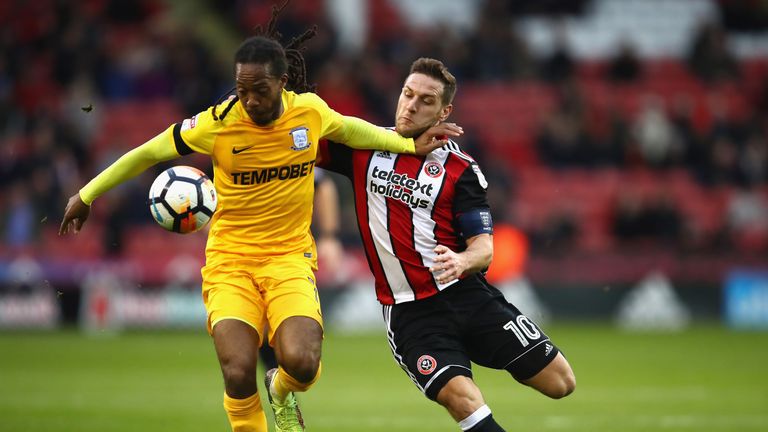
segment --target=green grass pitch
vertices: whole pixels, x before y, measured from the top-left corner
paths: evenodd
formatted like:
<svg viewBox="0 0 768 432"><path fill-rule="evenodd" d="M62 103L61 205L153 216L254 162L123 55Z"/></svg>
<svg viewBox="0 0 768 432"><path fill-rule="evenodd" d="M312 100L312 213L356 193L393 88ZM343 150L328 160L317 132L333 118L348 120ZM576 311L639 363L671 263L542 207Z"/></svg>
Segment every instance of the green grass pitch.
<svg viewBox="0 0 768 432"><path fill-rule="evenodd" d="M716 325L700 325L681 333L624 333L608 325L563 323L545 328L555 342L564 350L577 373L577 392L562 401L550 400L515 382L507 373L476 368L476 378L497 420L510 431L768 431L768 332L733 332ZM94 337L68 331L49 333L0 333L0 432L45 431L146 431L229 431L221 400L223 388L211 341L204 332L134 332L112 337ZM329 330L324 347L322 379L309 393L299 396L309 431L415 431L445 431L460 430L441 407L425 399L394 363L382 334L343 335Z"/></svg>

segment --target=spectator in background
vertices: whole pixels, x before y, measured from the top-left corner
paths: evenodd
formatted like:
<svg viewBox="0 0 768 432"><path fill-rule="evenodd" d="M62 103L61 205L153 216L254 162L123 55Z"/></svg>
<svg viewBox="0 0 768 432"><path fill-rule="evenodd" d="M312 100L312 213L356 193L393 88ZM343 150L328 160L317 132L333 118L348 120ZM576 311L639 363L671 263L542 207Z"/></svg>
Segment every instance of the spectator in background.
<svg viewBox="0 0 768 432"><path fill-rule="evenodd" d="M435 31L436 39L438 46L439 57L444 59L446 66L453 70L456 78L460 80L471 75L472 69L471 60L472 54L466 37L458 31L456 27L442 23Z"/></svg>
<svg viewBox="0 0 768 432"><path fill-rule="evenodd" d="M311 77L315 76L309 71L319 71L322 65L331 61L330 59L340 51L340 37L337 31L330 21L327 15L323 13L316 18L302 25L299 29L307 28L311 24L317 25L323 31L319 31L315 39L308 42L305 54L309 72ZM290 33L286 28L282 33L288 36L294 36L298 33ZM312 78L313 82L317 80Z"/></svg>
<svg viewBox="0 0 768 432"><path fill-rule="evenodd" d="M147 201L147 191L150 185L145 183L152 176L143 176L140 180L134 183L122 185L115 189L115 193L104 197L105 204L104 209L104 224L101 238L103 250L108 257L120 257L124 251L126 240L126 234L130 226L135 226L147 220L147 210L145 206L135 205Z"/></svg>
<svg viewBox="0 0 768 432"><path fill-rule="evenodd" d="M12 107L13 81L9 70L8 61L4 56L0 55L0 137L2 137L3 132L8 125L10 116L12 111ZM0 39L0 52L5 49Z"/></svg>
<svg viewBox="0 0 768 432"><path fill-rule="evenodd" d="M183 30L175 35L167 49L170 55L167 73L172 77L172 94L175 100L181 104L182 111L186 113L193 113L205 108L223 91L222 83L226 82L224 70L216 63L198 38L189 30Z"/></svg>
<svg viewBox="0 0 768 432"><path fill-rule="evenodd" d="M665 189L660 189L652 197L649 204L646 209L646 222L649 227L651 237L656 238L660 245L680 245L684 231L684 227L681 214L672 195Z"/></svg>
<svg viewBox="0 0 768 432"><path fill-rule="evenodd" d="M552 24L553 42L553 50L551 54L543 60L540 69L540 76L545 80L556 83L569 79L573 76L575 69L575 63L569 47L564 22L555 20Z"/></svg>
<svg viewBox="0 0 768 432"><path fill-rule="evenodd" d="M631 126L625 116L616 109L609 109L607 114L608 118L608 131L606 140L607 144L605 147L608 156L608 160L615 166L621 167L625 164L628 150L631 146L632 138Z"/></svg>
<svg viewBox="0 0 768 432"><path fill-rule="evenodd" d="M3 226L3 242L7 245L13 247L22 247L31 245L36 236L36 230L37 224L35 210L28 188L21 179L10 185L8 197L3 201L5 210L0 215L0 220Z"/></svg>
<svg viewBox="0 0 768 432"><path fill-rule="evenodd" d="M88 157L86 148L92 141L102 127L105 111L100 109L103 105L93 80L83 73L75 77L72 83L67 89L62 102L61 115L61 121L70 138L69 143L70 152L80 164L87 161ZM87 111L91 107L89 112L83 111L84 106Z"/></svg>
<svg viewBox="0 0 768 432"><path fill-rule="evenodd" d="M352 116L362 117L366 116L366 105L364 100L358 89L360 87L359 76L356 72L357 66L353 60L346 56L342 55L336 55L328 64L327 62L318 75L318 95L336 110L346 113Z"/></svg>
<svg viewBox="0 0 768 432"><path fill-rule="evenodd" d="M701 136L694 128L693 117L694 103L691 97L687 95L678 95L672 100L669 115L669 120L673 126L677 137L683 149L683 163L693 175L706 170L707 150L705 144Z"/></svg>
<svg viewBox="0 0 768 432"><path fill-rule="evenodd" d="M708 156L707 167L703 174L703 180L705 184L710 186L727 185L733 185L738 184L743 180L739 168L739 150L735 141L727 136L723 135L721 136L712 138Z"/></svg>
<svg viewBox="0 0 768 432"><path fill-rule="evenodd" d="M765 251L768 247L768 197L758 189L750 185L746 185L737 189L729 198L726 213L726 237L732 240L733 246L742 251L751 252Z"/></svg>
<svg viewBox="0 0 768 432"><path fill-rule="evenodd" d="M706 133L713 138L726 137L736 141L740 141L744 139L746 132L745 126L737 117L733 111L733 107L729 102L728 98L722 94L716 93L711 93L707 99L707 107L712 118L710 128Z"/></svg>
<svg viewBox="0 0 768 432"><path fill-rule="evenodd" d="M558 208L548 215L543 225L540 230L532 234L532 241L535 249L539 252L551 255L559 255L565 253L573 248L580 233L576 217L573 211L569 208Z"/></svg>
<svg viewBox="0 0 768 432"><path fill-rule="evenodd" d="M611 81L618 83L627 83L637 81L642 75L642 65L638 57L635 46L628 40L624 40L619 44L617 52L614 57L609 60L608 68L606 77Z"/></svg>
<svg viewBox="0 0 768 432"><path fill-rule="evenodd" d="M695 35L688 56L688 64L694 74L704 81L710 82L735 79L739 77L738 62L727 46L727 39L725 31L719 24L712 22L704 22Z"/></svg>
<svg viewBox="0 0 768 432"><path fill-rule="evenodd" d="M370 50L365 50L361 55L357 65L357 69L360 82L359 92L363 98L367 111L374 123L379 124L384 124L391 111L391 101L393 98L389 96L393 88L397 88L396 81L398 77L395 65L386 62Z"/></svg>
<svg viewBox="0 0 768 432"><path fill-rule="evenodd" d="M667 117L663 104L663 100L657 96L653 95L645 97L642 109L633 126L633 135L638 148L638 152L647 166L655 168L664 168L677 162L682 159L683 147L677 135L673 125Z"/></svg>
<svg viewBox="0 0 768 432"><path fill-rule="evenodd" d="M472 78L479 80L494 81L504 81L533 75L533 63L525 41L517 34L506 0L489 0L483 6L478 16L478 20L475 26L476 31L471 37L469 51L472 55L470 63L473 67Z"/></svg>
<svg viewBox="0 0 768 432"><path fill-rule="evenodd" d="M577 165L582 161L583 154L581 150L584 146L587 138L576 117L565 111L559 110L546 119L537 137L536 142L538 153L542 161L552 168L563 168Z"/></svg>
<svg viewBox="0 0 768 432"><path fill-rule="evenodd" d="M536 141L537 150L543 162L554 168L562 168L576 166L584 166L591 162L589 151L592 147L591 138L586 130L584 101L581 94L572 82L565 82L560 85L559 103L558 108L545 119Z"/></svg>
<svg viewBox="0 0 768 432"><path fill-rule="evenodd" d="M635 192L624 192L619 195L614 211L613 222L613 234L626 244L636 246L671 245L680 246L683 232L682 217L671 196L665 190L659 190L649 197L645 197Z"/></svg>
<svg viewBox="0 0 768 432"><path fill-rule="evenodd" d="M614 236L623 241L630 241L635 239L644 229L643 222L643 209L642 202L637 195L625 191L618 196L613 210L612 229Z"/></svg>
<svg viewBox="0 0 768 432"><path fill-rule="evenodd" d="M755 102L755 107L757 112L763 115L768 115L768 75L762 77L761 88ZM2 96L2 65L0 65L0 96Z"/></svg>
<svg viewBox="0 0 768 432"><path fill-rule="evenodd" d="M56 32L62 34L52 48L53 60L53 76L58 84L65 87L70 86L77 77L85 75L90 80L94 79L97 66L100 40L104 35L95 19L84 13L81 6L73 3L69 9L64 8L60 11L61 17L60 28Z"/></svg>
<svg viewBox="0 0 768 432"><path fill-rule="evenodd" d="M739 160L739 170L742 174L745 183L749 185L765 184L768 180L768 145L766 141L766 137L758 131L752 131L748 136L741 150Z"/></svg>

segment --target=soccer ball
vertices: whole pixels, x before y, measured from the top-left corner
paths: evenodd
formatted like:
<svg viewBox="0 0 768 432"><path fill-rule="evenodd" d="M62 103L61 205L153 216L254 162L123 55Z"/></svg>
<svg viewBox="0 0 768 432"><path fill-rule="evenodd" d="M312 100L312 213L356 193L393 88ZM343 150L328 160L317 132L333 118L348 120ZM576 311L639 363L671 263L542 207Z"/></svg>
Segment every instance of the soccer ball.
<svg viewBox="0 0 768 432"><path fill-rule="evenodd" d="M187 166L176 166L163 171L154 181L149 192L149 209L156 222L166 230L184 234L197 231L204 227L212 217L217 205L217 195L212 181L201 171L195 168Z"/></svg>

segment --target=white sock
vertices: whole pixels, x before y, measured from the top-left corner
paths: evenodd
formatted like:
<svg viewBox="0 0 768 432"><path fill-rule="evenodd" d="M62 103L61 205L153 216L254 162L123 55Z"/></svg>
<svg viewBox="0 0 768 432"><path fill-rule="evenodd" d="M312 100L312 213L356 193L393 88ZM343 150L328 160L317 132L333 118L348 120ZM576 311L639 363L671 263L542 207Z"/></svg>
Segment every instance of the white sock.
<svg viewBox="0 0 768 432"><path fill-rule="evenodd" d="M483 405L474 412L464 419L459 422L459 425L462 431L466 431L470 429L485 418L491 415L491 410L487 405Z"/></svg>

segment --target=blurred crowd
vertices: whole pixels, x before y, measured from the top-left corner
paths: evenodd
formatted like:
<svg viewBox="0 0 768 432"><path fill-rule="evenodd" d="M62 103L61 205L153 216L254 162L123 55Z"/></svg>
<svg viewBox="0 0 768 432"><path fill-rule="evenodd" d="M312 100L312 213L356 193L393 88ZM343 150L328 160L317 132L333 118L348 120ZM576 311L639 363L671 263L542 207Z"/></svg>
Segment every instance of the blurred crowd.
<svg viewBox="0 0 768 432"><path fill-rule="evenodd" d="M532 2L483 1L471 28L465 29L437 22L432 26L411 26L391 0L368 0L368 35L361 50L342 49L339 35L321 0L293 1L280 18L279 29L287 39L317 23L320 33L308 43L305 53L311 82L318 83L318 92L337 111L384 125L390 125L400 86L411 62L422 55L442 59L458 78L460 97L464 86L531 83L554 95L555 107L538 121L529 139L533 157L525 162L499 164L480 133L471 134L462 141L504 193L492 193L494 204L506 210L522 183L515 173L532 168L558 172L572 170L642 171L652 173L685 172L702 191L728 189L721 223L706 246L726 249L744 247L751 253L768 251L768 79L748 89L742 86L744 62L728 51L728 34L718 22L703 22L691 37L687 58L672 59L673 71L699 89L721 88L745 101L744 109L735 114L725 99L712 96L704 120L689 98L642 94L635 109L627 111L597 104L585 81L614 89L629 88L645 80L654 61L641 57L629 39L617 42L617 55L600 62L586 62L572 55L558 17L562 14L581 14L587 2L540 2L563 7L541 8L536 13L552 13L555 48L545 57L535 55L516 28L520 5ZM6 246L15 247L38 243L41 230L57 225L68 196L123 151L94 151L94 142L111 113L109 106L126 102L141 106L156 100L171 101L181 119L206 108L231 87L230 53L217 51L197 25L173 18L170 5L161 0L44 0L36 2L11 1L0 4L0 180L6 193L0 195L0 233ZM648 242L663 246L686 241L686 219L679 202L662 188L650 195L617 192L607 216L612 244ZM134 205L144 194L144 185L132 186L110 198L110 213L101 215L109 228L103 239L105 251L120 254L120 238L126 225L152 223L143 206ZM255 27L268 21L272 1L205 1L210 19L224 21L239 39L252 35ZM566 244L577 235L582 223L557 208L550 225L529 235ZM499 218L515 225L515 211L501 211ZM139 129L146 119L140 115L130 120ZM348 239L356 238L356 230L349 230ZM505 116L498 112L487 112L487 116Z"/></svg>

